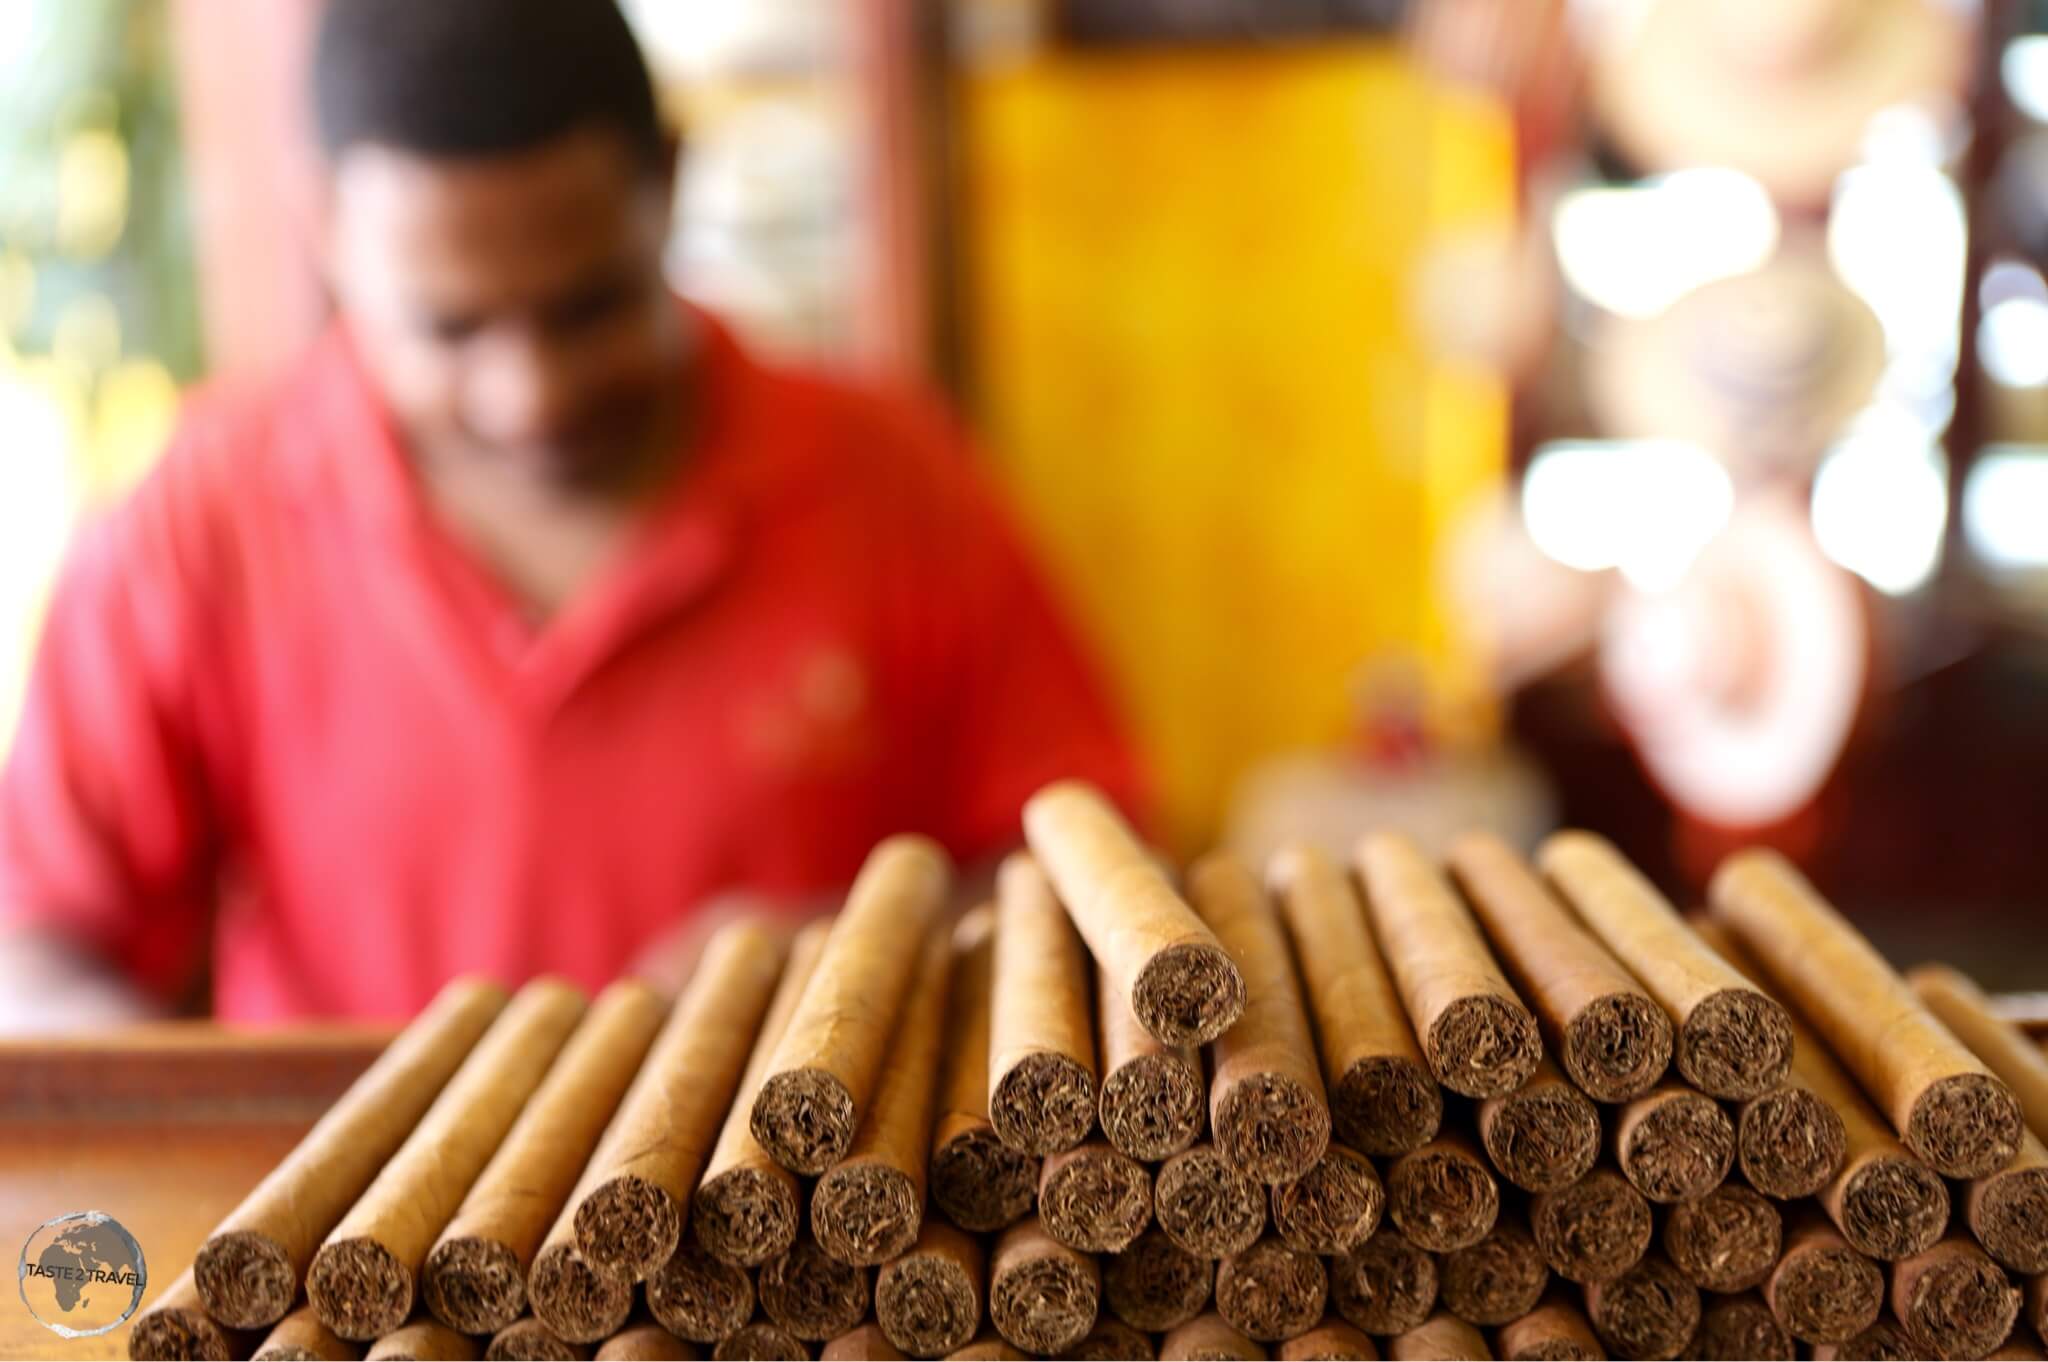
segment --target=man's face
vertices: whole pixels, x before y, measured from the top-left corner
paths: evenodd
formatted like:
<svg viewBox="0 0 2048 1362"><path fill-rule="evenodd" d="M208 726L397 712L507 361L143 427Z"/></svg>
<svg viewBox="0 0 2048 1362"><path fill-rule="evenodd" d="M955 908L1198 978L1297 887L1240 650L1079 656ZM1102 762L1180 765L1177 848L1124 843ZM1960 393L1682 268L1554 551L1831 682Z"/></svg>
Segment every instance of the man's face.
<svg viewBox="0 0 2048 1362"><path fill-rule="evenodd" d="M362 354L416 456L491 460L571 489L604 487L648 455L677 389L684 325L662 279L661 257L668 226L668 186L607 129L573 131L531 150L478 158L438 158L365 143L343 151L333 170L326 240L331 283Z"/></svg>

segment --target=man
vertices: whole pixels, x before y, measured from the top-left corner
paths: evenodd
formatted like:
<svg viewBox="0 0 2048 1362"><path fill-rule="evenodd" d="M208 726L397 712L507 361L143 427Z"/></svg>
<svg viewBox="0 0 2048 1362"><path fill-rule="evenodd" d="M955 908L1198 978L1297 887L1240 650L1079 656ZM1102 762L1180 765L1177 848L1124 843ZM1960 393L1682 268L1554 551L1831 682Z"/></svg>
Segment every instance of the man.
<svg viewBox="0 0 2048 1362"><path fill-rule="evenodd" d="M256 397L199 396L153 479L76 547L52 607L19 740L0 786L0 1018L15 1027L134 1015L177 1003L211 937L215 1011L236 1019L407 1015L461 969L516 979L547 968L593 986L662 952L719 898L798 902L845 885L874 841L903 829L932 834L968 865L1015 841L1020 801L1043 780L1071 773L1133 797L1133 762L1066 628L951 431L933 412L757 364L716 321L674 299L660 273L675 159L630 31L608 0L348 0L328 5L312 64L315 107L329 174L323 253L338 320L285 384Z"/></svg>

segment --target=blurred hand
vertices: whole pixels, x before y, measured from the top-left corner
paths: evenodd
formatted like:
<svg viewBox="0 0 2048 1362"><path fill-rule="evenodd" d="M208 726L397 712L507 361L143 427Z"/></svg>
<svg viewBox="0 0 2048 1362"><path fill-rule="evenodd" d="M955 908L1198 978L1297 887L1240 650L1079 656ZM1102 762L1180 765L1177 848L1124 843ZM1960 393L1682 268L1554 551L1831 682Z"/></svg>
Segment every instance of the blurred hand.
<svg viewBox="0 0 2048 1362"><path fill-rule="evenodd" d="M0 1035L47 1035L100 1031L165 1015L147 997L98 958L41 928L0 928Z"/></svg>

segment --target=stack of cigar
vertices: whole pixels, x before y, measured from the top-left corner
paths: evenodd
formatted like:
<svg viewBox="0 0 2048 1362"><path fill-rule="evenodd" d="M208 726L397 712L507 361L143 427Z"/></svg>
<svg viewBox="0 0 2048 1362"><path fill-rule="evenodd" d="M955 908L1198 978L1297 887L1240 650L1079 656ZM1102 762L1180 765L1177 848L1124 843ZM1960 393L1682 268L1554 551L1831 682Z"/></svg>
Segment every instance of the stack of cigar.
<svg viewBox="0 0 2048 1362"><path fill-rule="evenodd" d="M1529 861L1493 837L1469 836L1440 864L1397 835L1365 838L1347 866L1299 845L1260 870L1216 854L1174 877L1093 790L1065 783L1026 806L1028 847L1001 866L993 902L954 918L945 858L915 837L877 848L837 917L789 935L764 921L724 927L673 1007L631 980L588 1002L561 982L451 984L218 1230L131 1332L133 1357L655 1357L1566 1358L2035 1357L2048 1321L2047 1059L1951 970L1900 976L1785 863L1764 852L1734 856L1714 880L1706 916L1688 921L1601 839L1561 832Z"/></svg>

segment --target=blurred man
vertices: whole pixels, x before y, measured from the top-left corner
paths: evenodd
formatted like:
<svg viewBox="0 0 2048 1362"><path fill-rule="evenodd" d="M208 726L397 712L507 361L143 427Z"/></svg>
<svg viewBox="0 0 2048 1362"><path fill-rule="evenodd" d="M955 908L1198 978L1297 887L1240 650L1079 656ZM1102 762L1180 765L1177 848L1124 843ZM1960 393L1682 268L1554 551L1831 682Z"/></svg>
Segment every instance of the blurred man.
<svg viewBox="0 0 2048 1362"><path fill-rule="evenodd" d="M338 320L284 384L262 395L196 397L163 465L137 496L79 543L53 604L21 733L0 787L0 1026L44 1026L145 1013L179 1001L210 944L215 1011L231 1018L405 1015L461 969L517 979L546 968L593 985L664 956L721 897L799 901L845 884L876 839L921 830L971 864L1015 841L1020 801L1046 778L1080 774L1132 798L1133 764L1097 686L1023 550L944 421L932 411L758 364L718 322L674 298L661 275L675 160L629 28L607 0L350 0L328 5L311 72L329 183L323 253Z"/></svg>

